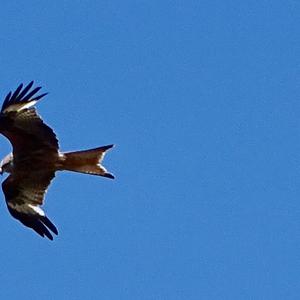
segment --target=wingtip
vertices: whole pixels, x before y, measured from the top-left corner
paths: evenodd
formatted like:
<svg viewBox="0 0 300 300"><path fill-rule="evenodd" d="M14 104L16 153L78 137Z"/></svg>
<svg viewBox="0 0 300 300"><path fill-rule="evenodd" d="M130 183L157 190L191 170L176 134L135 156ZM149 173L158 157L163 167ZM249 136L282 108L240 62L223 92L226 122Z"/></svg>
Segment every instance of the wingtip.
<svg viewBox="0 0 300 300"><path fill-rule="evenodd" d="M105 146L99 147L102 148L103 151L106 151L114 147L115 145L114 144L110 144Z"/></svg>
<svg viewBox="0 0 300 300"><path fill-rule="evenodd" d="M113 174L109 173L105 173L103 176L107 178L114 179L115 179L115 176Z"/></svg>
<svg viewBox="0 0 300 300"><path fill-rule="evenodd" d="M19 103L27 103L33 101L37 101L41 99L43 97L49 93L44 93L40 95L36 95L40 90L43 87L39 86L35 88L30 91L34 83L33 79L32 81L24 87L22 82L14 92L15 93L9 92L7 95L4 100L1 111L3 112L5 109L11 105Z"/></svg>
<svg viewBox="0 0 300 300"><path fill-rule="evenodd" d="M45 225L56 235L58 235L58 231L56 226L52 223L48 217L45 216L41 218L41 220L44 224Z"/></svg>
<svg viewBox="0 0 300 300"><path fill-rule="evenodd" d="M50 234L51 235L46 235L49 240L53 241L54 240L52 235Z"/></svg>
<svg viewBox="0 0 300 300"><path fill-rule="evenodd" d="M45 96L48 95L48 91L47 93L44 93L34 98L32 98L32 101L36 101L39 100Z"/></svg>

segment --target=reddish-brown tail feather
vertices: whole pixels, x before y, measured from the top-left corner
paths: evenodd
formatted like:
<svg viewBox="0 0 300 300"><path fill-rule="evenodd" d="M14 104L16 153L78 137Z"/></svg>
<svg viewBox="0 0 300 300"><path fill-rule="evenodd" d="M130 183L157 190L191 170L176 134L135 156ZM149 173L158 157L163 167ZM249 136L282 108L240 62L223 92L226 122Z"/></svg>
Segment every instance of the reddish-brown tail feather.
<svg viewBox="0 0 300 300"><path fill-rule="evenodd" d="M113 147L115 145L108 145L92 149L67 153L63 153L62 158L62 169L71 171L78 172L95 175L103 176L109 178L114 178L114 176L105 169L101 164L102 161L107 150Z"/></svg>

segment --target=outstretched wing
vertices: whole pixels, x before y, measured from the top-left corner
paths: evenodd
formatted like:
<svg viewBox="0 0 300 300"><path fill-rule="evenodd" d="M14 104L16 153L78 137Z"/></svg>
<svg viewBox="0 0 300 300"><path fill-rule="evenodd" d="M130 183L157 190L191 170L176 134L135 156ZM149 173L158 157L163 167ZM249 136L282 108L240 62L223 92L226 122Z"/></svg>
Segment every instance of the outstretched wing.
<svg viewBox="0 0 300 300"><path fill-rule="evenodd" d="M6 97L3 104L0 115L0 132L9 139L13 147L14 162L17 164L22 161L30 160L30 162L34 167L34 162L43 160L44 157L50 162L56 158L58 153L58 141L55 134L51 128L46 125L33 107L38 101L48 93L37 95L37 94L41 87L37 87L31 90L33 84L33 80L24 89L22 84L16 89L14 93L9 93Z"/></svg>
<svg viewBox="0 0 300 300"><path fill-rule="evenodd" d="M14 175L9 175L7 179L2 183L2 187L7 205L9 211L13 217L17 219L26 226L31 228L43 237L45 236L52 240L54 239L50 231L57 235L58 233L57 229L53 223L47 218L40 206L43 204L43 200L48 187L55 174L54 172L36 172L30 173L30 172L26 174Z"/></svg>

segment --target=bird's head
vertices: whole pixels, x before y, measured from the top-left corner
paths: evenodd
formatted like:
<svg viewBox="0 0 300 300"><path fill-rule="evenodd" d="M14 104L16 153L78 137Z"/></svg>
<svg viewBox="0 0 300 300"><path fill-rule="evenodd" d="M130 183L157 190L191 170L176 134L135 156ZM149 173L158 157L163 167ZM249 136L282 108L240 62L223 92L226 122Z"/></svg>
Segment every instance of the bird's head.
<svg viewBox="0 0 300 300"><path fill-rule="evenodd" d="M7 155L1 160L0 165L0 173L2 176L4 172L6 172L10 173L12 168L13 159L13 155L14 154L10 153Z"/></svg>

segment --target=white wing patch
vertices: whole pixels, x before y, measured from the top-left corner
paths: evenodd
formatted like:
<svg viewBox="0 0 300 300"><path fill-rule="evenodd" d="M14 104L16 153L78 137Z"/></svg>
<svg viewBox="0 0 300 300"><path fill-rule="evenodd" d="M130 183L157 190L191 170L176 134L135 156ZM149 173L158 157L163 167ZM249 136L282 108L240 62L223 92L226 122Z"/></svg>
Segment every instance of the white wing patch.
<svg viewBox="0 0 300 300"><path fill-rule="evenodd" d="M28 214L32 215L37 214L41 216L45 216L45 215L44 211L39 207L41 206L29 204L22 203L24 204L19 204L8 202L7 201L8 206L20 213Z"/></svg>
<svg viewBox="0 0 300 300"><path fill-rule="evenodd" d="M28 204L28 207L32 208L35 212L41 216L45 216L45 214L43 210L37 205L35 206L31 204Z"/></svg>
<svg viewBox="0 0 300 300"><path fill-rule="evenodd" d="M11 105L6 108L3 112L3 113L14 112L14 111L16 112L20 112L20 111L28 108L33 106L38 102L35 100L33 101L32 101L25 103L20 103Z"/></svg>

